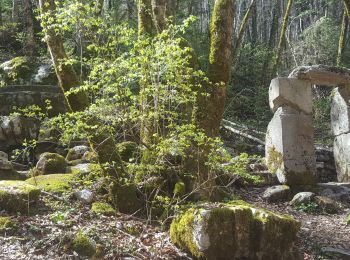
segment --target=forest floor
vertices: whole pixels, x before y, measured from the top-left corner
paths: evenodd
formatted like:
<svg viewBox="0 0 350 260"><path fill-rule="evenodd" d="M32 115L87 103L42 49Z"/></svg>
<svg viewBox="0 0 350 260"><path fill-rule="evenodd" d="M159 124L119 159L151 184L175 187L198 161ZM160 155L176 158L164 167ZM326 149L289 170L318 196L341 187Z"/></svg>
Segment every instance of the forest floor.
<svg viewBox="0 0 350 260"><path fill-rule="evenodd" d="M170 242L169 235L162 227L130 215L118 214L111 216L96 215L90 211L89 207L76 203L58 201L50 197L43 197L35 208L35 213L30 215L10 216L16 222L17 228L8 232L0 233L0 259L83 259L71 249L72 239L77 232L82 231L95 241L97 250L97 259L192 259L189 255L181 251ZM263 201L262 194L266 188L250 188L237 191L240 198L254 205L285 214L290 214L301 222L301 231L298 237L297 245L305 260L330 259L320 257L320 252L323 247L329 247L350 250L350 226L346 226L345 219L350 210L349 208L345 208L337 214L311 214L296 210L291 207L286 203L271 204Z"/></svg>
<svg viewBox="0 0 350 260"><path fill-rule="evenodd" d="M322 255L322 248L331 248L343 250L350 252L350 226L347 226L345 221L346 217L350 212L350 208L344 206L338 214L316 213L306 213L300 210L297 210L291 207L288 202L280 203L268 203L262 199L262 195L266 189L266 188L255 188L247 190L243 190L239 191L239 196L244 200L259 207L268 209L279 213L292 215L297 220L301 223L301 230L298 236L297 247L304 257L304 260L319 260L327 259L332 260L335 258L328 258ZM350 258L346 258L346 260L350 259Z"/></svg>

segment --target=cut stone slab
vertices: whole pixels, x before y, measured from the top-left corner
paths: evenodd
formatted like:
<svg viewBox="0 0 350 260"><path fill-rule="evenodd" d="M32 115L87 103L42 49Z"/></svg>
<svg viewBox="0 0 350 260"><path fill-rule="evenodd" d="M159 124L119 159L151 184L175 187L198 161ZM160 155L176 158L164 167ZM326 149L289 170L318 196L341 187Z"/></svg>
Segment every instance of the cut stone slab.
<svg viewBox="0 0 350 260"><path fill-rule="evenodd" d="M331 182L329 183L320 183L318 184L319 190L318 194L322 196L325 196L342 203L346 203L350 205L350 182L348 183L343 183Z"/></svg>
<svg viewBox="0 0 350 260"><path fill-rule="evenodd" d="M313 84L317 85L330 86L339 86L350 85L350 70L346 68L339 67L335 67L324 65L314 65L312 66L304 66L296 68L289 76L289 78L296 78L309 81Z"/></svg>
<svg viewBox="0 0 350 260"><path fill-rule="evenodd" d="M349 133L350 131L350 108L349 104L350 96L350 91L349 87L342 87L340 88L336 88L334 91L332 100L331 113L331 123L333 134L336 136L340 136L338 135Z"/></svg>
<svg viewBox="0 0 350 260"><path fill-rule="evenodd" d="M290 188L286 185L278 185L271 187L267 188L263 195L263 197L266 201L274 203L275 202L280 202L287 201L289 198L291 194L291 192Z"/></svg>
<svg viewBox="0 0 350 260"><path fill-rule="evenodd" d="M276 78L271 81L271 84L269 90L269 101L270 107L274 113L278 108L284 106L288 106L294 108L307 114L312 114L312 86L310 82L302 80L287 78Z"/></svg>
<svg viewBox="0 0 350 260"><path fill-rule="evenodd" d="M3 210L14 213L18 212L23 213L27 213L30 208L30 202L36 202L39 198L40 194L40 190L34 186L22 181L0 181L0 211Z"/></svg>
<svg viewBox="0 0 350 260"><path fill-rule="evenodd" d="M173 221L170 228L170 234L171 240L181 248L190 251L196 258L203 259L230 259L234 260L245 259L268 260L279 259L283 260L290 259L297 259L296 254L293 250L294 243L296 239L296 235L300 227L299 223L289 216L276 214L272 212L260 209L241 201L235 201L227 204L199 206L188 210Z"/></svg>
<svg viewBox="0 0 350 260"><path fill-rule="evenodd" d="M350 134L342 134L344 135L337 136L334 141L334 156L338 182L350 182Z"/></svg>
<svg viewBox="0 0 350 260"><path fill-rule="evenodd" d="M309 185L314 185L316 182L316 162L314 142L314 130L312 124L312 117L299 112L291 107L280 107L276 112L268 127L266 137L266 146L265 150L266 156L266 162L269 169L272 173L276 173L280 183L290 185L288 186Z"/></svg>
<svg viewBox="0 0 350 260"><path fill-rule="evenodd" d="M306 204L312 202L315 196L315 194L311 192L300 192L295 195L290 203L290 204L294 206L302 204Z"/></svg>

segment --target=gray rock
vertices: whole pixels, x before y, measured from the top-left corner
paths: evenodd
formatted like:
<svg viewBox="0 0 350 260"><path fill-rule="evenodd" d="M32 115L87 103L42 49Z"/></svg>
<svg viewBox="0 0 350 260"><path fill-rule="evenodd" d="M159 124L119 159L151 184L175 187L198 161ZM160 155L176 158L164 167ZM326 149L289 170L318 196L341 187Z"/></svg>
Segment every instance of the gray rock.
<svg viewBox="0 0 350 260"><path fill-rule="evenodd" d="M295 195L290 203L290 204L294 206L295 205L306 204L312 202L315 196L315 194L311 192L301 192Z"/></svg>
<svg viewBox="0 0 350 260"><path fill-rule="evenodd" d="M339 212L340 208L337 202L332 199L328 197L322 196L316 196L315 198L315 202L318 204L322 211L330 214L334 214L338 212Z"/></svg>
<svg viewBox="0 0 350 260"><path fill-rule="evenodd" d="M331 109L331 123L333 134L336 136L343 134L349 133L350 131L350 109L349 105L350 95L350 89L347 87L340 87L342 88L337 88L334 90Z"/></svg>
<svg viewBox="0 0 350 260"><path fill-rule="evenodd" d="M320 192L319 190L319 195L328 197L334 200L338 201L342 203L346 203L350 205L350 183L341 183L332 182L328 183L319 183L318 185Z"/></svg>
<svg viewBox="0 0 350 260"><path fill-rule="evenodd" d="M320 249L323 256L331 257L331 259L338 260L336 259L343 260L350 260L350 251L348 250L337 248L328 247L324 247Z"/></svg>
<svg viewBox="0 0 350 260"><path fill-rule="evenodd" d="M87 152L89 151L89 147L88 147L84 145L79 145L81 146L76 146L70 149L69 150L66 159L68 160L66 161L71 161L75 160L82 159L83 155Z"/></svg>
<svg viewBox="0 0 350 260"><path fill-rule="evenodd" d="M288 186L308 185L312 185L316 183L316 163L314 141L314 130L312 124L312 117L299 112L291 107L279 107L269 125L266 136L266 162L269 169L272 173L276 173L280 183L290 185Z"/></svg>
<svg viewBox="0 0 350 260"><path fill-rule="evenodd" d="M40 171L43 174L64 173L66 172L66 168L67 164L64 157L58 154L54 153L43 153L40 157L40 158L36 165L36 169Z"/></svg>
<svg viewBox="0 0 350 260"><path fill-rule="evenodd" d="M337 173L337 178L338 182L350 182L350 133L346 134L343 134L339 136L336 137L334 143L334 154L335 162Z"/></svg>
<svg viewBox="0 0 350 260"><path fill-rule="evenodd" d="M278 108L286 106L294 108L307 114L312 114L312 88L310 82L296 79L286 78L276 78L271 81L269 92L269 101L270 107L274 113Z"/></svg>
<svg viewBox="0 0 350 260"><path fill-rule="evenodd" d="M3 160L8 161L8 154L2 151L0 151L0 160Z"/></svg>
<svg viewBox="0 0 350 260"><path fill-rule="evenodd" d="M92 192L89 190L85 189L74 193L74 197L78 199L80 201L86 204L91 204L93 200L94 196Z"/></svg>
<svg viewBox="0 0 350 260"><path fill-rule="evenodd" d="M276 185L278 186L273 186L266 189L263 195L263 197L266 201L274 203L275 202L280 202L287 201L289 198L291 194L291 192L290 188L286 185Z"/></svg>

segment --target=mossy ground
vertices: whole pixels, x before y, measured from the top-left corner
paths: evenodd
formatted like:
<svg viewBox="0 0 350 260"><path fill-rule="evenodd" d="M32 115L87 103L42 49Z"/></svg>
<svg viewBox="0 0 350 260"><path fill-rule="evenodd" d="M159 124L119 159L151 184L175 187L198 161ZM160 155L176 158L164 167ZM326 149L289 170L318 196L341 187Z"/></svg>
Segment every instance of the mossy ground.
<svg viewBox="0 0 350 260"><path fill-rule="evenodd" d="M109 204L101 202L96 202L92 204L91 210L93 213L105 215L112 215L116 214L116 210Z"/></svg>
<svg viewBox="0 0 350 260"><path fill-rule="evenodd" d="M49 175L40 175L26 180L26 182L39 188L45 191L54 193L58 193L60 194L65 193L71 190L72 186L71 184L72 184L76 176L75 174L53 174Z"/></svg>

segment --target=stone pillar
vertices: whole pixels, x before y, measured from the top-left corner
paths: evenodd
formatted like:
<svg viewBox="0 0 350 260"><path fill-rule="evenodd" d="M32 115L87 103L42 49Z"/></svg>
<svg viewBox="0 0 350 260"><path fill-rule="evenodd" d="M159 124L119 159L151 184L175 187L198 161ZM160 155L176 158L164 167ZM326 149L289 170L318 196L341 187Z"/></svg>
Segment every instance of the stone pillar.
<svg viewBox="0 0 350 260"><path fill-rule="evenodd" d="M272 173L276 173L279 181L283 184L294 186L311 185L315 184L316 178L316 160L314 142L314 131L312 121L312 86L310 82L291 78L277 78L271 81L269 92L269 103L272 110L275 114L268 127L266 138L266 159L268 168Z"/></svg>
<svg viewBox="0 0 350 260"><path fill-rule="evenodd" d="M331 111L331 115L332 131L335 136L334 145L334 156L337 173L337 177L339 182L350 182L350 108L349 104L350 98L350 86L345 87L339 87L334 90Z"/></svg>

